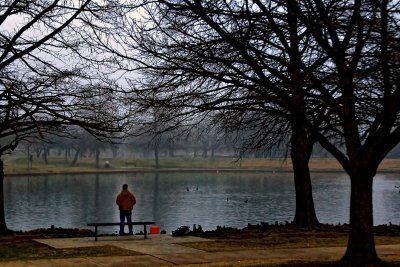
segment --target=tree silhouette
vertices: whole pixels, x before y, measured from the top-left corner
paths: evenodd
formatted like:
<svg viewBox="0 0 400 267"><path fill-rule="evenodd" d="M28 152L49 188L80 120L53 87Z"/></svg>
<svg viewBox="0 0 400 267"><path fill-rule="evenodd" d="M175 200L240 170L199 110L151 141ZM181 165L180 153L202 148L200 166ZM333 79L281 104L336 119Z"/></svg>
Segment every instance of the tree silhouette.
<svg viewBox="0 0 400 267"><path fill-rule="evenodd" d="M191 0L173 1L143 1L148 4L140 10L141 17L116 27L118 33L113 41L126 48L114 52L121 57L137 64L143 78L132 80L133 94L137 104L144 108L162 107L171 109L171 116L187 116L192 113L202 113L212 110L258 111L278 120L284 118L290 123L292 154L296 185L296 195L310 192L308 161L313 144L316 140L339 161L351 179L350 229L347 251L340 263L345 266L378 266L382 264L376 253L373 234L372 183L380 163L388 153L400 140L399 115L400 106L398 45L399 41L399 3L386 1L358 1L344 2L335 0L321 1L209 1ZM308 225L316 223L312 215L304 216L312 221ZM303 199L309 200L311 196L306 194Z"/></svg>
<svg viewBox="0 0 400 267"><path fill-rule="evenodd" d="M141 76L130 80L129 85L133 88L131 99L141 110L168 109L170 118L181 121L201 121L212 112L246 112L261 113L260 117L269 117L271 125L280 125L283 117L289 123L291 134L291 155L293 162L297 198L294 225L312 229L319 227L314 207L308 162L316 139L313 133L305 127L303 121L308 115L316 125L321 123L314 104L309 107L302 89L306 84L300 75L301 71L299 62L304 53L309 51L300 44L310 45L302 41L311 34L298 34L299 28L290 16L279 16L281 26L274 21L275 15L265 16L259 8L241 3L217 1L202 4L198 1L151 1L140 10L144 17L123 21L113 20L117 32L112 35L114 47L107 47L128 66L136 63ZM287 127L263 127L263 136L270 134L270 147L277 142L274 137L287 134ZM290 54L285 51L286 47L290 47ZM284 30L290 26L291 32ZM279 47L280 41L285 43ZM285 7L286 3L278 4ZM256 144L248 145L255 148ZM289 43L284 38L291 39ZM311 118L310 113L316 115ZM280 134L276 133L280 129Z"/></svg>
<svg viewBox="0 0 400 267"><path fill-rule="evenodd" d="M120 95L119 89L102 75L101 60L89 61L90 49L84 45L83 34L86 28L83 21L88 22L98 14L104 13L111 8L106 1L103 6L90 0L82 1L30 1L13 0L4 2L0 7L0 110L0 136L1 140L0 151L0 156L15 149L20 141L32 136L43 137L45 133L67 136L72 136L71 132L65 131L67 125L76 125L100 139L107 139L110 133L120 133L123 129L124 123L123 112L118 107L122 106L117 99ZM3 163L0 159L0 234L8 231L5 221L3 185L4 176Z"/></svg>

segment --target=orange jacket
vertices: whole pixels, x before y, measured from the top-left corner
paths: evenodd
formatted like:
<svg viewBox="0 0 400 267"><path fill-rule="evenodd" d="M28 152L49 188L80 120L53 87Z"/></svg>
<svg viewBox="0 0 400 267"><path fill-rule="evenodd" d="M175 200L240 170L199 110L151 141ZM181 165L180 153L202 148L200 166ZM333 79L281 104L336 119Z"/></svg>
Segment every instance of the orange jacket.
<svg viewBox="0 0 400 267"><path fill-rule="evenodd" d="M136 199L134 195L130 192L127 190L122 190L118 195L116 199L116 203L119 207L119 210L129 211L133 209L133 207L136 203Z"/></svg>

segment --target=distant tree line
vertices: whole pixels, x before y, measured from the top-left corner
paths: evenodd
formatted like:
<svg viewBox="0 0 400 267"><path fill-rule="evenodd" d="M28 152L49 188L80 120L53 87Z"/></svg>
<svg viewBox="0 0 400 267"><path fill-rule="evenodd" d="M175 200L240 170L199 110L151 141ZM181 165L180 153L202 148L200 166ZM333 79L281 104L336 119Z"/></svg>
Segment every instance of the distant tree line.
<svg viewBox="0 0 400 267"><path fill-rule="evenodd" d="M77 164L81 158L95 158L95 167L100 168L100 162L101 158L114 158L118 157L129 158L136 158L177 157L207 158L222 157L245 158L287 158L287 146L279 146L268 149L250 149L244 150L240 149L245 141L251 134L240 133L242 138L223 136L213 132L192 133L188 136L175 136L170 133L159 136L159 142L155 144L154 137L148 136L138 136L121 139L118 143L101 142L83 131L76 135L74 139L56 136L47 136L43 139L34 139L22 141L20 147L14 152L21 154L31 155L35 158L42 158L45 164L51 163L49 157L65 158L65 164L73 166ZM317 158L334 158L316 143L313 152L312 157ZM388 154L387 158L400 158L400 145L398 145Z"/></svg>

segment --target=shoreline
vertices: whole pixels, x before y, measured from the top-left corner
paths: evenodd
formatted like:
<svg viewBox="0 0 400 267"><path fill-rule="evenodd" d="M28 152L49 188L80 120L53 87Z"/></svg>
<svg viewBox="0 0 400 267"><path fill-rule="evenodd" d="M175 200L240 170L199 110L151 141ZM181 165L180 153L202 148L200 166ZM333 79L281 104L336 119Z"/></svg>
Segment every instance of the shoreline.
<svg viewBox="0 0 400 267"><path fill-rule="evenodd" d="M74 175L97 174L107 174L130 173L155 173L194 172L203 172L207 173L214 172L229 172L252 173L293 173L293 170L287 169L278 169L280 170L272 169L213 169L181 168L163 168L159 169L149 168L133 168L121 169L119 168L117 169L78 170L58 171L49 170L43 171L31 171L13 172L9 172L5 171L5 177L26 176L34 176L57 175L64 175L69 174ZM335 169L318 169L316 170L310 170L310 174L331 173L346 174L343 170ZM400 174L400 169L379 169L377 174Z"/></svg>
<svg viewBox="0 0 400 267"><path fill-rule="evenodd" d="M263 222L256 224L249 224L243 228L224 226L216 226L214 229L202 231L200 227L198 230L189 228L189 232L183 235L191 235L205 237L226 237L246 234L253 237L259 236L260 232L269 232L288 233L307 232L311 233L320 232L334 232L348 234L350 225L347 223L320 223L319 227L311 230L304 228L295 227L289 222L280 222L276 221L275 223L269 223ZM67 237L94 237L94 232L91 227L85 228L73 228L52 227L48 228L37 228L29 230L10 230L10 234L23 235L40 235L54 238ZM374 235L379 236L389 235L390 236L400 236L400 224L388 223L390 224L382 224L373 226ZM105 234L103 233L98 236L118 236L118 234ZM142 230L134 234L137 235L143 235ZM165 234L169 235L172 233L158 233L161 235Z"/></svg>
<svg viewBox="0 0 400 267"><path fill-rule="evenodd" d="M225 172L258 173L293 173L292 165L290 160L274 159L245 159L249 161L239 166L210 166L204 165L204 167L184 167L180 166L174 167L163 167L159 168L149 167L145 167L115 166L107 168L103 166L99 168L88 166L79 165L75 166L62 166L38 164L32 168L28 168L24 166L9 164L6 163L4 169L5 177L10 176L27 176L50 175L73 174L73 175L92 174L129 173L146 173L189 172ZM335 159L310 159L309 166L311 175L319 173L334 173L347 174ZM380 165L377 174L396 173L400 173L400 159L385 159Z"/></svg>

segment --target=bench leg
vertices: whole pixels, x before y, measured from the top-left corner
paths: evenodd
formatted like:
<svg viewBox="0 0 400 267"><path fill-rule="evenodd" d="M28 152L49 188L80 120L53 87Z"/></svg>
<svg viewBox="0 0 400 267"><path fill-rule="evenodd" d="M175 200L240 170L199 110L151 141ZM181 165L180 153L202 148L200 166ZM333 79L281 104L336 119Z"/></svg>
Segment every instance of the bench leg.
<svg viewBox="0 0 400 267"><path fill-rule="evenodd" d="M98 235L97 237L98 231L97 232L98 229L97 228L99 227L95 226L95 241L99 240L98 239Z"/></svg>

